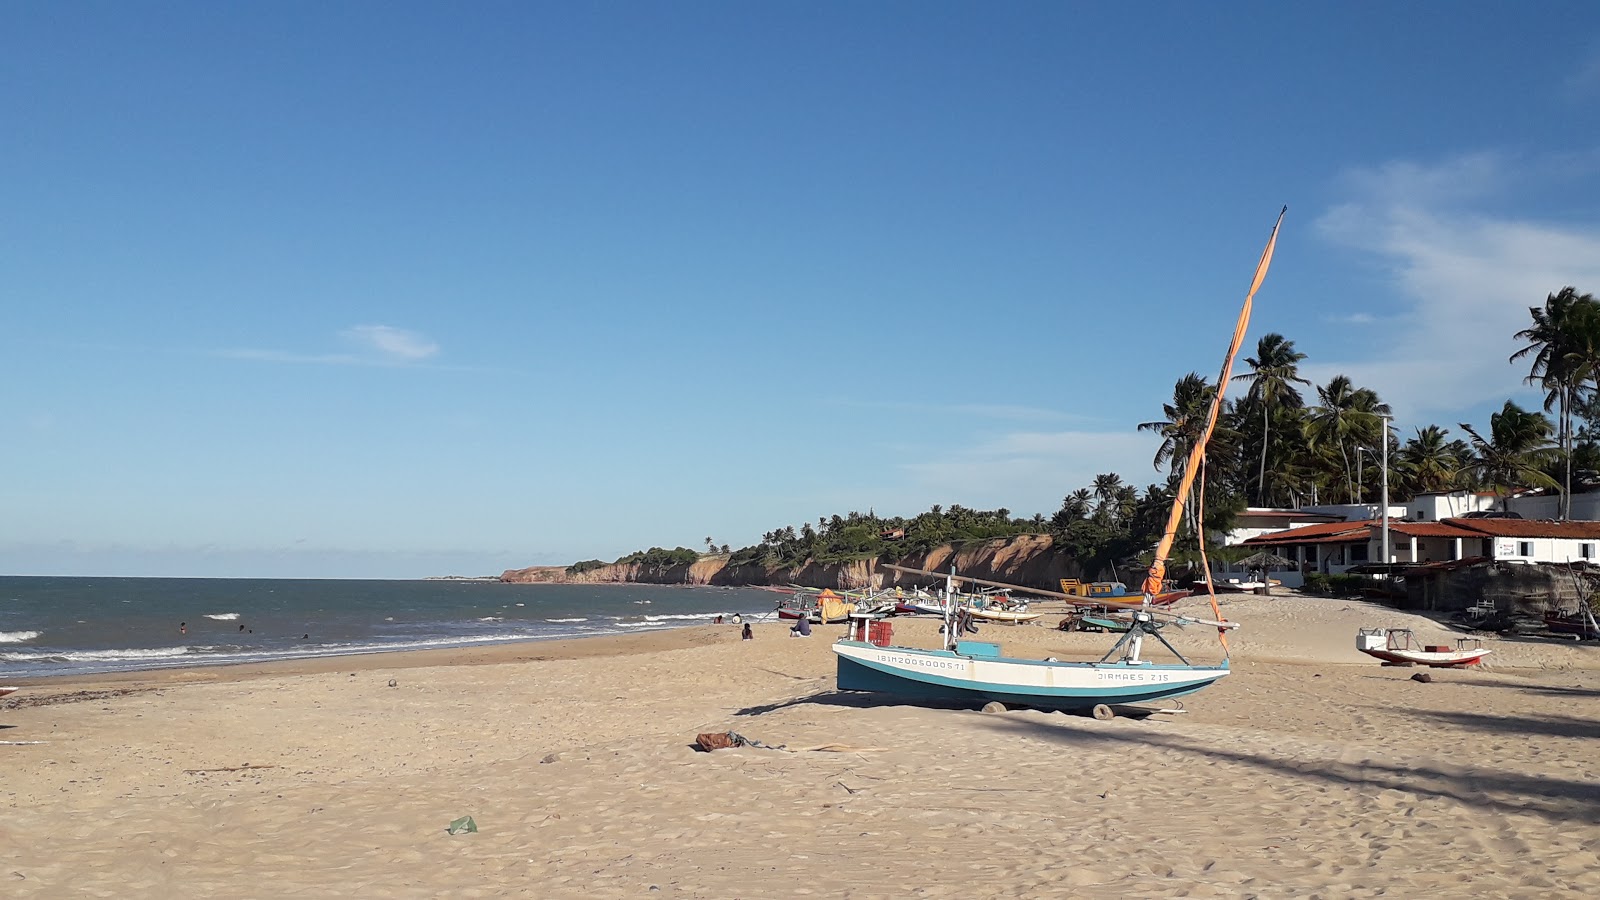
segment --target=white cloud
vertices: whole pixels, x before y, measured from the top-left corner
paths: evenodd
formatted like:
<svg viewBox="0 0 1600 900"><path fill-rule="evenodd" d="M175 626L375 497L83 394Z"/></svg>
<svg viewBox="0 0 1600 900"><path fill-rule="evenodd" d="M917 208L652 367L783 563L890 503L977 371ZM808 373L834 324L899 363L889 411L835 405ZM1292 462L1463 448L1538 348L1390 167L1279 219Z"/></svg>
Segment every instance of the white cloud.
<svg viewBox="0 0 1600 900"><path fill-rule="evenodd" d="M387 325L359 325L345 331L342 336L367 350L374 351L395 361L418 361L437 355L439 346L425 335Z"/></svg>
<svg viewBox="0 0 1600 900"><path fill-rule="evenodd" d="M1079 487L1088 486L1097 473L1116 472L1132 485L1165 482L1165 474L1154 469L1151 462L1160 439L1130 428L1126 431L1106 432L1073 431L1057 432L1020 432L998 435L925 461L903 464L914 481L933 498L973 498L961 502L972 505L1053 512L1064 495Z"/></svg>
<svg viewBox="0 0 1600 900"><path fill-rule="evenodd" d="M1566 79L1565 88L1570 99L1580 101L1591 98L1600 93L1600 46L1592 49L1586 57L1580 61L1571 75Z"/></svg>
<svg viewBox="0 0 1600 900"><path fill-rule="evenodd" d="M1363 312L1355 312L1350 314L1337 316L1325 316L1323 320L1333 324L1354 325L1362 326L1376 323L1378 319L1369 313Z"/></svg>
<svg viewBox="0 0 1600 900"><path fill-rule="evenodd" d="M357 353L304 353L271 349L239 348L217 351L214 355L235 359L292 364L371 366L399 366L417 363L436 355L440 349L437 344L422 334L386 325L358 325L341 332L340 336L358 347Z"/></svg>
<svg viewBox="0 0 1600 900"><path fill-rule="evenodd" d="M1075 422L1084 423L1096 421L1093 417L1064 412L1060 410L1012 404L946 404L861 400L853 398L837 398L829 402L835 405L851 407L916 413L921 415L965 419L979 418L1025 422Z"/></svg>
<svg viewBox="0 0 1600 900"><path fill-rule="evenodd" d="M1353 174L1348 180L1357 197L1322 216L1317 225L1326 238L1373 254L1386 266L1402 308L1366 358L1308 364L1302 374L1321 384L1339 372L1377 390L1403 418L1455 412L1522 391L1526 367L1508 363L1508 357L1519 348L1512 335L1529 323L1528 308L1568 284L1590 292L1600 287L1600 230L1468 210L1471 201L1496 196L1509 184L1549 175L1510 169L1494 156L1480 155L1449 161L1434 167L1398 162L1374 171Z"/></svg>

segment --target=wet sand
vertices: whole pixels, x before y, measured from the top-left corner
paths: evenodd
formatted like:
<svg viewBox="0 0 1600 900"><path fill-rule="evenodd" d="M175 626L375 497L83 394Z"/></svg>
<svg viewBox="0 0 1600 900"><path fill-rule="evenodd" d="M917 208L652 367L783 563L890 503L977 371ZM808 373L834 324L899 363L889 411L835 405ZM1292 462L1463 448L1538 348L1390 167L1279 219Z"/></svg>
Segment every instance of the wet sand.
<svg viewBox="0 0 1600 900"><path fill-rule="evenodd" d="M1600 646L1534 640L1492 641L1489 667L1435 671L1426 685L1353 651L1358 625L1412 626L1429 643L1453 636L1423 618L1353 601L1257 597L1231 601L1235 674L1185 701L1185 714L1109 721L1023 710L991 715L833 692L832 625L807 640L787 638L784 625L760 624L749 642L731 624L582 640L33 682L0 704L1 803L6 896L229 897L637 896L1024 897L1061 896L1389 897L1571 897L1600 895ZM986 626L982 635L1020 656L1098 657L1109 639L1033 626ZM690 747L697 733L731 731L786 750L742 748L700 754ZM1181 650L1212 659L1215 633L1195 627L1176 636ZM933 621L895 621L906 644L936 642ZM480 831L449 836L446 825L469 814Z"/></svg>

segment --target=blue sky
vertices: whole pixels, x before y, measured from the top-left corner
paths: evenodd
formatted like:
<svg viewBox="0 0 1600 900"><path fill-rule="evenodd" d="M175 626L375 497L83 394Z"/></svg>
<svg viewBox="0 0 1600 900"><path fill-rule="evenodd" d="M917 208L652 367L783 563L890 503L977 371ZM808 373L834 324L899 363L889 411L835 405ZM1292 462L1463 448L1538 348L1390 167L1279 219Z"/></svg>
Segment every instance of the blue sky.
<svg viewBox="0 0 1600 900"><path fill-rule="evenodd" d="M853 509L911 515L936 503L1047 513L1101 470L1156 482L1150 437L1136 433L1186 371L1214 373L1253 265L1280 205L1291 207L1249 339L1277 330L1295 340L1314 379L1345 372L1395 405L1399 427L1479 421L1508 397L1531 398L1507 357L1528 308L1565 284L1600 292L1600 8L1590 5L883 3L333 4L11 4L0 17L0 460L0 573L342 577L483 574L661 546L756 542L765 530Z"/></svg>

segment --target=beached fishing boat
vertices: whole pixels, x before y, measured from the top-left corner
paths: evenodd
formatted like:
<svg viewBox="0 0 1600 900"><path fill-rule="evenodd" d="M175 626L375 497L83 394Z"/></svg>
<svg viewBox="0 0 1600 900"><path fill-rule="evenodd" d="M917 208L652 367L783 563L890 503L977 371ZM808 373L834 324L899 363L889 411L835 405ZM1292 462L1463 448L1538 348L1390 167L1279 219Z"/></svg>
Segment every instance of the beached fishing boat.
<svg viewBox="0 0 1600 900"><path fill-rule="evenodd" d="M1202 435L1191 448L1175 498L1136 606L1131 610L1132 626L1098 663L1004 657L998 643L961 639L965 626L951 597L958 581L1080 600L1084 598L957 576L953 571L946 577L944 647L931 649L892 645L892 630L873 634L864 618L833 646L837 659L837 684L841 690L875 692L911 698L965 702L993 702L1064 711L1092 710L1097 718L1109 718L1115 706L1163 700L1197 692L1229 674L1226 633L1237 625L1223 620L1214 595L1208 592L1214 616L1212 620L1191 619L1158 609L1150 602L1165 593L1166 566L1183 517L1184 505L1203 463L1206 449L1219 417L1234 360L1245 335L1255 295L1268 270L1282 218L1281 212L1257 267L1231 339ZM1212 665L1190 663L1161 633L1162 626L1200 624L1216 627L1224 659ZM1153 639L1171 653L1177 663L1155 663L1141 656L1145 639ZM898 571L924 572L889 565Z"/></svg>
<svg viewBox="0 0 1600 900"><path fill-rule="evenodd" d="M1023 623L1034 621L1042 617L1043 613L1029 612L1024 609L1013 609L993 607L966 607L967 611L974 617L982 620L1014 624Z"/></svg>
<svg viewBox="0 0 1600 900"><path fill-rule="evenodd" d="M13 686L0 686L0 697L3 697L19 690L20 688Z"/></svg>
<svg viewBox="0 0 1600 900"><path fill-rule="evenodd" d="M856 603L827 588L815 593L803 593L798 591L792 596L780 601L777 607L777 614L780 619L793 620L804 618L815 624L834 624L846 621L851 613L856 610Z"/></svg>
<svg viewBox="0 0 1600 900"><path fill-rule="evenodd" d="M1587 606L1581 606L1577 612L1568 614L1549 612L1544 615L1545 629L1555 634L1574 635L1581 639L1600 639L1600 625L1593 613Z"/></svg>
<svg viewBox="0 0 1600 900"><path fill-rule="evenodd" d="M1077 609L1058 622L1058 630L1067 631L1106 632L1124 633L1133 627L1133 619L1124 614L1115 614L1103 609Z"/></svg>
<svg viewBox="0 0 1600 900"><path fill-rule="evenodd" d="M1445 645L1426 645L1419 642L1412 631L1408 629L1363 628L1358 630L1357 643L1358 650L1383 661L1385 665L1420 665L1433 667L1456 668L1477 665L1491 650L1482 647L1480 640L1473 638L1458 639L1455 649Z"/></svg>

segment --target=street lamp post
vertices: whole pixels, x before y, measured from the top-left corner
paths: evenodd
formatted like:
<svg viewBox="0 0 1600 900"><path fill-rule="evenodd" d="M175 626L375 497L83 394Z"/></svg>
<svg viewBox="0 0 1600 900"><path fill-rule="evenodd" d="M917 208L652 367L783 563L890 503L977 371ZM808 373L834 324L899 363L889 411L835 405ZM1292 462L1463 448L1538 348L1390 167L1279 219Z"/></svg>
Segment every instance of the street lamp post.
<svg viewBox="0 0 1600 900"><path fill-rule="evenodd" d="M1391 562L1391 555L1389 525L1388 464L1388 445L1390 416L1382 414L1383 428L1381 436L1382 458L1382 485L1381 492L1382 514L1382 527L1383 559L1386 566Z"/></svg>
<svg viewBox="0 0 1600 900"><path fill-rule="evenodd" d="M1362 459L1362 453L1371 454L1374 452L1369 448L1356 446L1357 456L1356 489L1357 495L1356 500L1358 504L1364 504L1364 465Z"/></svg>

